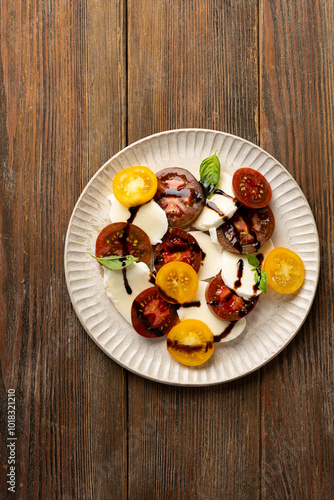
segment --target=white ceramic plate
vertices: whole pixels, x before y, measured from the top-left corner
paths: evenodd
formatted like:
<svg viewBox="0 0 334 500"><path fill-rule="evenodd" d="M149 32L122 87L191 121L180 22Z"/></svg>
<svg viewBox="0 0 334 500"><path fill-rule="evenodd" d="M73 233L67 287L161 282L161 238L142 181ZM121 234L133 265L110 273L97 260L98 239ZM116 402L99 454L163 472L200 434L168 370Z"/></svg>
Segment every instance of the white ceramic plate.
<svg viewBox="0 0 334 500"><path fill-rule="evenodd" d="M201 386L217 384L241 377L259 368L276 356L293 338L302 325L310 310L317 286L319 271L319 246L317 230L309 204L296 182L282 165L262 149L244 139L224 133L205 129L181 129L159 133L143 139L129 146L110 159L94 176L83 191L74 209L68 228L65 246L65 270L68 289L75 311L86 331L105 353L122 366L139 375L159 382L176 385ZM299 254L305 265L305 280L301 289L294 295L281 295L269 289L267 295L262 294L258 305L247 318L247 328L237 339L221 344L216 344L214 354L207 363L199 367L187 367L176 362L167 351L165 338L152 340L139 336L120 314L104 292L102 272L98 263L89 255L94 253L96 238L101 229L110 223L108 195L112 192L112 181L115 174L123 168L134 165L146 165L155 172L166 167L184 167L198 178L199 166L203 159L213 154L217 149L222 167L230 173L241 167L251 167L261 172L270 182L273 193L271 204L276 220L276 228L273 236L274 246L285 246Z"/></svg>

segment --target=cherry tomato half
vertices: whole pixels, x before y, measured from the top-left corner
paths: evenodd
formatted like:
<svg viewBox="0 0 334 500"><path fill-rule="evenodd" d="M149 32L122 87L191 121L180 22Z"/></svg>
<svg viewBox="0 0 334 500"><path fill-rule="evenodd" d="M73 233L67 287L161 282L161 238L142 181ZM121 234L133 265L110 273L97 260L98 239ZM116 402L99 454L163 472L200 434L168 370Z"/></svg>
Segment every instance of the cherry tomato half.
<svg viewBox="0 0 334 500"><path fill-rule="evenodd" d="M257 171L251 168L240 168L233 174L232 185L234 193L239 202L249 208L261 208L267 206L272 197L272 190L269 183L263 175Z"/></svg>
<svg viewBox="0 0 334 500"><path fill-rule="evenodd" d="M303 261L296 253L289 249L281 247L277 247L272 250L265 259L264 268L268 276L268 285L275 290L283 294L291 294L298 290L303 284L305 272Z"/></svg>
<svg viewBox="0 0 334 500"><path fill-rule="evenodd" d="M234 215L220 226L217 230L217 235L220 245L227 250L236 253L243 253L241 254L256 252L264 243L270 239L274 231L275 225L275 221L273 213L269 206L259 209L248 209L244 207L240 207Z"/></svg>
<svg viewBox="0 0 334 500"><path fill-rule="evenodd" d="M214 351L214 338L212 333L206 324L199 320L191 319L181 321L181 322L172 329L167 336L167 350L176 361L188 366L197 366L203 364L210 358Z"/></svg>
<svg viewBox="0 0 334 500"><path fill-rule="evenodd" d="M122 170L116 174L113 180L113 192L117 200L127 207L132 207L143 204L151 200L155 195L157 188L157 179L155 175L148 167L140 166L135 166L133 167L129 167Z"/></svg>
<svg viewBox="0 0 334 500"><path fill-rule="evenodd" d="M169 302L182 304L191 301L195 295L198 287L198 277L194 269L188 263L175 261L176 262L170 262L161 267L156 276L155 284L158 289L161 296Z"/></svg>
<svg viewBox="0 0 334 500"><path fill-rule="evenodd" d="M169 262L176 261L186 262L193 267L196 272L198 272L202 258L202 252L195 238L184 230L177 228L170 228L163 238L161 243L156 246L154 253L154 264L157 271L165 264Z"/></svg>
<svg viewBox="0 0 334 500"><path fill-rule="evenodd" d="M225 284L221 276L219 275L214 278L208 285L206 291L206 299L208 306L216 317L229 321L236 321L247 315L255 306L259 298L258 296L247 300L241 297L234 291L228 288Z"/></svg>
<svg viewBox="0 0 334 500"><path fill-rule="evenodd" d="M142 336L149 338L154 338L166 335L179 321L176 306L164 300L160 295L156 287L153 286L140 293L133 301L131 312L131 318L134 329Z"/></svg>
<svg viewBox="0 0 334 500"><path fill-rule="evenodd" d="M190 226L200 214L204 207L205 199L202 188L199 183L189 171L181 168L167 168L160 171L156 174L158 181L158 185L157 192L155 196L155 200L166 213L170 227L174 227L185 228Z"/></svg>
<svg viewBox="0 0 334 500"><path fill-rule="evenodd" d="M153 252L149 237L142 229L130 223L118 222L106 226L99 234L96 241L96 248L95 255L100 258L113 255L118 256L132 255L136 257L141 261L147 264L150 262Z"/></svg>

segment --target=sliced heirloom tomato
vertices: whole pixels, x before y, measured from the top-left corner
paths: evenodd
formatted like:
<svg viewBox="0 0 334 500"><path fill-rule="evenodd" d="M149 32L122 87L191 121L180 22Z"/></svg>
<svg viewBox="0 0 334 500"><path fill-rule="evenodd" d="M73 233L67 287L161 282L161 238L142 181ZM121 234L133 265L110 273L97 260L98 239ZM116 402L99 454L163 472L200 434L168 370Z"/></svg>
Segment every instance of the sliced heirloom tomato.
<svg viewBox="0 0 334 500"><path fill-rule="evenodd" d="M160 295L156 287L153 286L140 293L133 301L131 312L131 318L133 326L137 333L148 338L154 338L166 335L179 321L176 306L164 300Z"/></svg>
<svg viewBox="0 0 334 500"><path fill-rule="evenodd" d="M275 225L275 221L273 213L269 206L258 209L247 209L241 206L234 215L220 226L217 230L218 241L223 248L232 252L246 254L255 252L265 243L270 239L274 231Z"/></svg>
<svg viewBox="0 0 334 500"><path fill-rule="evenodd" d="M198 277L194 269L187 263L174 261L176 262L170 262L161 267L156 276L155 284L158 289L161 296L169 302L182 304L191 301L195 295L198 288Z"/></svg>
<svg viewBox="0 0 334 500"><path fill-rule="evenodd" d="M134 167L129 167L122 170L116 174L113 180L113 193L118 201L128 208L144 204L153 198L157 189L157 179L155 175L148 167L140 166L132 166Z"/></svg>
<svg viewBox="0 0 334 500"><path fill-rule="evenodd" d="M229 321L236 321L246 316L255 306L259 298L258 296L250 299L251 300L246 300L238 295L237 293L226 286L221 276L219 275L214 278L208 285L206 291L206 300L209 308L216 317Z"/></svg>
<svg viewBox="0 0 334 500"><path fill-rule="evenodd" d="M110 256L121 256L132 255L148 265L154 252L148 236L143 230L131 223L118 222L106 226L99 234L96 241L96 247L95 256L100 258Z"/></svg>
<svg viewBox="0 0 334 500"><path fill-rule="evenodd" d="M212 333L206 324L199 320L191 319L182 321L170 331L167 337L167 350L174 359L183 364L189 366L197 366L206 362L212 355L214 351L214 338Z"/></svg>
<svg viewBox="0 0 334 500"><path fill-rule="evenodd" d="M233 174L232 185L234 193L238 201L248 208L262 208L269 204L272 197L272 190L269 183L263 175L257 171L251 168L240 168Z"/></svg>
<svg viewBox="0 0 334 500"><path fill-rule="evenodd" d="M304 268L304 264L301 258L296 253L289 249L281 247L277 247L272 250L265 259L264 265L264 269L268 277L268 285L275 290L283 294L291 294L298 290L303 284L305 272Z"/></svg>
<svg viewBox="0 0 334 500"><path fill-rule="evenodd" d="M199 270L202 258L202 252L195 238L184 230L177 228L170 228L163 238L161 243L156 246L154 253L154 265L157 272L161 267L169 262L178 261L187 263L193 267L197 273Z"/></svg>
<svg viewBox="0 0 334 500"><path fill-rule="evenodd" d="M185 228L190 226L200 214L204 207L205 197L202 188L199 183L189 171L181 168L167 168L159 171L156 175L158 180L158 188L155 196L155 200L166 213L170 227L174 227Z"/></svg>

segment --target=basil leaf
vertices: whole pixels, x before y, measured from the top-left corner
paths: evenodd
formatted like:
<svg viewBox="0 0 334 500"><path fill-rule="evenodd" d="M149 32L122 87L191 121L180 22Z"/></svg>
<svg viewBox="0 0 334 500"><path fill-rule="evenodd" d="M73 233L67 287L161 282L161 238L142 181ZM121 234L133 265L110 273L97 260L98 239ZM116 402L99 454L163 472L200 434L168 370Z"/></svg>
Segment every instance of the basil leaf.
<svg viewBox="0 0 334 500"><path fill-rule="evenodd" d="M247 259L249 264L254 267L257 268L260 266L260 263L258 259L252 255L247 252L246 253Z"/></svg>
<svg viewBox="0 0 334 500"><path fill-rule="evenodd" d="M220 176L220 162L217 155L216 156L217 150L213 155L203 160L200 166L200 182L204 190L206 197L209 198L211 197L218 183Z"/></svg>
<svg viewBox="0 0 334 500"><path fill-rule="evenodd" d="M264 293L267 293L267 290L268 278L267 274L262 268L261 273L261 277L260 282L258 286L260 290Z"/></svg>
<svg viewBox="0 0 334 500"><path fill-rule="evenodd" d="M119 256L110 256L102 258L98 258L92 255L90 255L105 267L112 270L119 270L129 266L134 262L138 260L138 257L134 257L133 255L129 255L121 257Z"/></svg>

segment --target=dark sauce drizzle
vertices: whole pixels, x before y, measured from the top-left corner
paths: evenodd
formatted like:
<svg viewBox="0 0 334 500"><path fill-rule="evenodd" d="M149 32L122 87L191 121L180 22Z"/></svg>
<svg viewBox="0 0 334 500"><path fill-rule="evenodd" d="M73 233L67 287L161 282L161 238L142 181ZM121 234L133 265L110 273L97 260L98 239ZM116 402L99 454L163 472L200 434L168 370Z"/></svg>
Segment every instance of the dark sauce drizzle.
<svg viewBox="0 0 334 500"><path fill-rule="evenodd" d="M258 260L260 265L262 265L262 263L264 259L264 258L263 254L260 253L256 255L256 257Z"/></svg>
<svg viewBox="0 0 334 500"><path fill-rule="evenodd" d="M241 279L243 275L244 263L242 259L238 259L240 260L237 263L237 279L234 284L234 288L239 288L241 285Z"/></svg>
<svg viewBox="0 0 334 500"><path fill-rule="evenodd" d="M182 304L182 307L186 308L195 307L199 307L201 306L201 302L199 300L195 300L197 301L187 302Z"/></svg>
<svg viewBox="0 0 334 500"><path fill-rule="evenodd" d="M130 231L130 226L128 222L124 228L122 236L120 239L122 247L122 251L123 255L127 255L127 244L126 244L128 236ZM122 270L124 286L126 290L126 292L130 295L132 294L132 290L128 282L126 272L126 267L123 267ZM122 259L122 266L125 266L125 259L120 258L121 261Z"/></svg>
<svg viewBox="0 0 334 500"><path fill-rule="evenodd" d="M137 214L139 209L142 205L137 205L139 206L131 207L129 209L130 213L130 217L127 219L127 223L133 223L134 220Z"/></svg>
<svg viewBox="0 0 334 500"><path fill-rule="evenodd" d="M128 282L126 273L126 269L127 268L123 267L122 270L124 285L127 293L130 295L132 294L132 290Z"/></svg>
<svg viewBox="0 0 334 500"><path fill-rule="evenodd" d="M220 335L215 335L214 338L214 342L218 342L222 339L227 337L228 335L232 330L235 324L235 322L231 322L223 331Z"/></svg>
<svg viewBox="0 0 334 500"><path fill-rule="evenodd" d="M259 268L257 268L256 271L258 277L258 281L253 285L253 291L255 295L256 293L259 288L259 284L261 280L261 269Z"/></svg>
<svg viewBox="0 0 334 500"><path fill-rule="evenodd" d="M214 194L217 194L222 195L234 201L235 202L237 201L233 196L229 195L222 190L220 189L215 189L214 192Z"/></svg>
<svg viewBox="0 0 334 500"><path fill-rule="evenodd" d="M206 199L206 204L205 202L206 207L207 207L215 212L221 217L225 220L227 219L226 215L216 206L216 204L207 200Z"/></svg>

